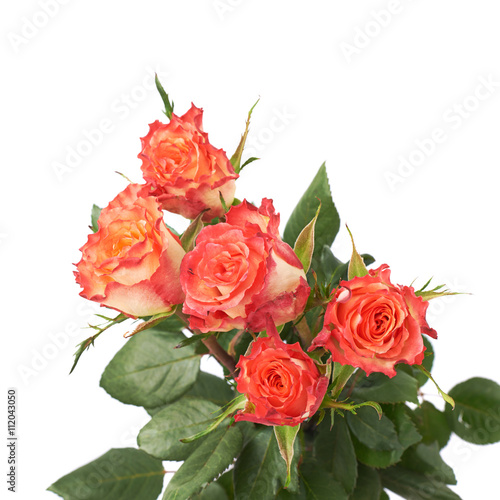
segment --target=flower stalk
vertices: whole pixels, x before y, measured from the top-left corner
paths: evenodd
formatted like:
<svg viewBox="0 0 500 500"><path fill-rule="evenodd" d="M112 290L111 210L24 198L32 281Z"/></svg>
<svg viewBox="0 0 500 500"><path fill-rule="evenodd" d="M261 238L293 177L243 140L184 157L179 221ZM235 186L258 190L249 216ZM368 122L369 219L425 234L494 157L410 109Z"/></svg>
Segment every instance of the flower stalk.
<svg viewBox="0 0 500 500"><path fill-rule="evenodd" d="M202 342L208 349L210 354L215 357L215 359L229 371L231 377L234 378L236 377L236 364L234 358L227 353L224 349L218 342L215 336L213 335L209 337L202 340Z"/></svg>

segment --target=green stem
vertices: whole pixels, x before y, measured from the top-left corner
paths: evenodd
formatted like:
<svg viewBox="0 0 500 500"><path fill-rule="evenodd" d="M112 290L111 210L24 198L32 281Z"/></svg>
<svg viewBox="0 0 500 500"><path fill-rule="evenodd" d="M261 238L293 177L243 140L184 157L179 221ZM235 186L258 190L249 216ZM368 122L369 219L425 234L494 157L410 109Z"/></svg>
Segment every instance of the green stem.
<svg viewBox="0 0 500 500"><path fill-rule="evenodd" d="M365 406L369 406L373 408L377 413L380 420L382 417L382 409L378 402L373 401L369 401L357 404L349 403L344 403L335 401L327 397L325 397L319 409L327 408L347 410L355 414L357 409Z"/></svg>
<svg viewBox="0 0 500 500"><path fill-rule="evenodd" d="M236 378L236 364L234 358L228 354L218 342L215 336L213 335L209 337L202 340L202 342L208 349L210 354L215 357L218 362L228 369L232 378Z"/></svg>
<svg viewBox="0 0 500 500"><path fill-rule="evenodd" d="M332 400L328 398L325 398L320 407L320 409L327 408L341 409L350 411L354 409L354 405L353 405L349 403L343 403Z"/></svg>
<svg viewBox="0 0 500 500"><path fill-rule="evenodd" d="M228 370L232 378L236 378L236 364L234 358L229 354L224 349L218 342L215 335L211 335L211 336L202 340L202 342L208 349L210 354L223 366ZM189 325L189 321L188 316L180 311L176 311L176 315L187 325ZM199 332L188 328L191 332L195 335L199 334Z"/></svg>
<svg viewBox="0 0 500 500"><path fill-rule="evenodd" d="M303 348L306 349L310 346L314 338L311 332L306 319L305 314L302 318L295 326L298 332Z"/></svg>

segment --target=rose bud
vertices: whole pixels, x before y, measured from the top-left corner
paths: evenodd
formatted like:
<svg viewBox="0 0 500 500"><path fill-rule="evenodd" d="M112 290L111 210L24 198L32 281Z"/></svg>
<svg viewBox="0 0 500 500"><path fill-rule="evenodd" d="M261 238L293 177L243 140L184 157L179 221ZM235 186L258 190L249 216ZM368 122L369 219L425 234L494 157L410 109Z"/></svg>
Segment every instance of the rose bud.
<svg viewBox="0 0 500 500"><path fill-rule="evenodd" d="M157 121L151 124L148 135L141 139L142 151L138 156L142 161L141 169L147 185L145 193L156 197L164 209L181 215L192 220L203 210L207 210L203 217L206 222L213 218L223 216L224 210L220 197L224 199L227 207L233 203L235 188L235 180L238 176L223 150L214 148L209 142L208 135L202 130L202 120L203 110L192 105L191 109L181 117L172 114L171 120L167 125Z"/></svg>
<svg viewBox="0 0 500 500"><path fill-rule="evenodd" d="M273 321L268 319L267 328L268 337L257 338L251 345L250 354L240 357L237 367L241 370L236 379L238 391L247 396L248 402L245 409L238 412L235 416L236 421L243 420L268 425L283 425L296 426L316 412L324 398L328 385L328 377L322 376L314 362L302 349L299 343L287 344L281 341Z"/></svg>
<svg viewBox="0 0 500 500"><path fill-rule="evenodd" d="M181 260L185 254L178 238L168 229L163 221L163 213L157 201L153 197L145 198L137 195L144 186L132 183L102 210L98 220L98 232L89 235L87 243L81 248L82 256L75 273L76 280L82 287L81 296L122 312L131 317L148 316L170 311L173 305L181 303L184 299L179 278Z"/></svg>
<svg viewBox="0 0 500 500"><path fill-rule="evenodd" d="M394 365L399 363L414 364L422 364L425 348L422 337L423 333L437 339L437 332L428 326L425 318L428 302L416 296L412 287L393 285L390 280L390 271L388 265L384 264L364 277L357 277L348 281L341 281L338 288L332 292L333 299L328 305L326 310L323 329L314 340L309 350L322 346L331 351L333 361L361 368L368 374L375 372L381 372L391 377L396 375Z"/></svg>
<svg viewBox="0 0 500 500"><path fill-rule="evenodd" d="M265 315L270 314L276 324L282 324L295 319L303 312L310 291L302 265L290 246L282 241L278 233L279 215L275 213L271 200L264 199L259 209L245 201L237 206L231 207L226 216L226 222L205 227L198 235L195 248L187 253L181 264L181 284L186 297L182 312L189 315L190 327L205 332L247 328L254 331L265 329Z"/></svg>

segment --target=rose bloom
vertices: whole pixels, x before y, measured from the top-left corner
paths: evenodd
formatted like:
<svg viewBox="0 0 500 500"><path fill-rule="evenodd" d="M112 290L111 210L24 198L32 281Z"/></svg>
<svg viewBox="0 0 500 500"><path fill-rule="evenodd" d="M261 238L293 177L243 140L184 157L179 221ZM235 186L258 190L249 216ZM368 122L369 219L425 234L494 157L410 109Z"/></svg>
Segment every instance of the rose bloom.
<svg viewBox="0 0 500 500"><path fill-rule="evenodd" d="M75 273L76 280L82 287L81 296L122 312L131 317L147 316L170 311L173 304L180 304L184 298L179 279L181 261L185 254L179 240L164 224L162 211L154 198L144 198L137 195L144 186L132 183L102 210L98 220L99 229L96 233L89 235L87 243L81 248L82 256Z"/></svg>
<svg viewBox="0 0 500 500"><path fill-rule="evenodd" d="M223 150L214 148L208 141L208 136L202 129L202 120L203 110L192 105L191 109L181 117L172 114L171 120L167 125L157 121L151 124L148 135L141 139L142 151L138 156L142 161L141 167L147 186L146 194L156 196L164 209L181 215L192 220L203 210L208 210L202 218L209 222L212 218L221 216L225 213L219 196L222 196L227 206L232 204L235 191L235 180L238 176Z"/></svg>
<svg viewBox="0 0 500 500"><path fill-rule="evenodd" d="M181 284L186 297L182 312L189 315L190 326L203 332L214 331L227 331L234 328L258 331L265 329L265 315L270 314L276 324L282 324L295 319L303 311L310 291L302 265L290 246L282 241L278 233L279 215L275 213L271 200L264 199L259 209L245 201L229 210L226 216L226 222L208 226L199 233L194 250L186 254L181 266Z"/></svg>
<svg viewBox="0 0 500 500"><path fill-rule="evenodd" d="M398 363L421 364L424 357L425 347L423 343L422 333L437 339L437 332L428 326L425 318L428 302L416 296L412 287L393 285L390 280L390 269L385 263L376 270L370 270L368 275L347 281L341 281L337 290L332 292L333 300L328 304L325 315L323 329L314 340L310 349L322 346L331 351L333 361L361 368L368 374L375 372L381 372L391 377L397 374L393 366Z"/></svg>
<svg viewBox="0 0 500 500"><path fill-rule="evenodd" d="M302 349L298 343L290 345L282 342L272 321L268 321L267 328L268 337L262 337L255 340L251 345L250 353L245 356L241 356L237 366L241 370L236 379L238 391L247 396L248 402L245 409L235 415L235 421L243 420L268 425L284 425L295 426L314 414L319 407L325 395L329 382L328 377L322 376L314 362Z"/></svg>

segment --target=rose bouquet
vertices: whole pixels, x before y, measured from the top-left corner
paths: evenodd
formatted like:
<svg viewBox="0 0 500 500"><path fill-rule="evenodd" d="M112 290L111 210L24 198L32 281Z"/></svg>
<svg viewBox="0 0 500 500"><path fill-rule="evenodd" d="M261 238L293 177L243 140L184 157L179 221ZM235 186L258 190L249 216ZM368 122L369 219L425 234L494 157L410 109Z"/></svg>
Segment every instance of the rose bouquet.
<svg viewBox="0 0 500 500"><path fill-rule="evenodd" d="M352 257L344 264L330 250L341 223L332 199L324 165L320 168L280 234L280 218L270 198L258 204L234 198L239 171L257 158L242 159L252 111L233 157L211 145L202 125L202 110L193 105L183 116L174 115L171 100L156 80L169 123L154 122L141 144L143 184L131 183L104 208L92 209L92 229L74 273L83 297L119 313L98 316L105 322L92 328L97 332L78 346L73 367L101 334L117 323L131 321L129 338L102 374L101 386L113 397L126 404L142 406L152 418L138 434L138 448L114 449L55 482L49 489L68 500L157 499L163 489L163 460L183 462L166 487L163 499L329 499L378 500L388 498L387 489L409 499L459 499L447 485L456 483L453 471L439 455L453 432L468 442L484 444L500 441L500 387L490 380L474 378L458 384L447 395L435 384L446 403L444 412L425 400L420 389L431 377L436 332L425 320L429 300L454 293L442 286L418 288L392 283L388 264L368 269L375 259L358 253L352 238ZM200 370L200 358L211 355L224 367L224 379ZM169 211L191 220L181 235L169 225Z"/></svg>

